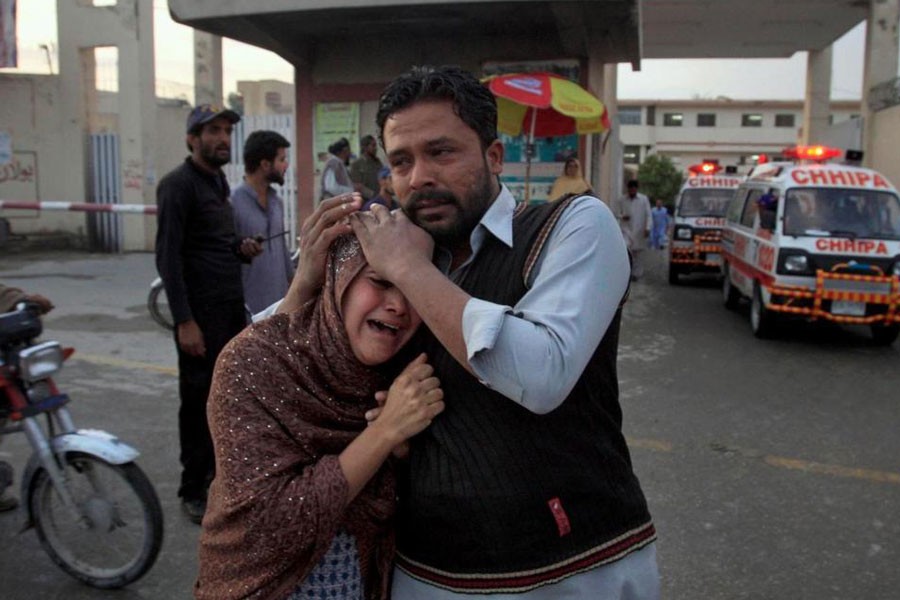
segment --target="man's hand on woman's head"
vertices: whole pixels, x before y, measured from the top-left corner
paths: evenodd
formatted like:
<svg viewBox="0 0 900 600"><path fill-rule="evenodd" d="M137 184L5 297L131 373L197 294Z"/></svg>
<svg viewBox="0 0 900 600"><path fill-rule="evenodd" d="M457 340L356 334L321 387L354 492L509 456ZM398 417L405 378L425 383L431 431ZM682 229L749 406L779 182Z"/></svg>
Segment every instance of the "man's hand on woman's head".
<svg viewBox="0 0 900 600"><path fill-rule="evenodd" d="M352 232L348 219L349 215L359 210L363 203L361 195L355 192L329 198L321 202L313 213L304 220L298 237L299 251L298 266L285 299L276 312L290 312L297 309L314 296L324 284L326 264L330 245L338 236Z"/></svg>
<svg viewBox="0 0 900 600"><path fill-rule="evenodd" d="M381 205L375 203L369 212L355 214L350 220L354 232L359 240L367 261L377 273L386 279L396 283L398 272L418 259L431 264L434 247L433 239L425 230L412 223L402 210L392 211Z"/></svg>

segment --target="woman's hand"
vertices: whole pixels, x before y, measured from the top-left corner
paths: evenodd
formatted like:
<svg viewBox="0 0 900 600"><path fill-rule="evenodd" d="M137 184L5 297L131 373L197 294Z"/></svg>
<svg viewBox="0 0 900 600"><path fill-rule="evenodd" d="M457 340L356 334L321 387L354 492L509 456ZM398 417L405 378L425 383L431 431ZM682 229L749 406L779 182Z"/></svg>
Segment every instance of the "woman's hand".
<svg viewBox="0 0 900 600"><path fill-rule="evenodd" d="M329 249L333 241L341 235L351 233L352 229L348 220L349 215L359 210L363 203L362 197L357 192L337 196L322 201L313 213L303 222L298 239L299 243L299 257L298 266L285 299L278 308L277 312L290 312L297 309L314 296L324 284L326 263Z"/></svg>
<svg viewBox="0 0 900 600"><path fill-rule="evenodd" d="M438 379L433 376L433 367L426 362L427 358L424 353L415 358L394 381L387 393L383 406L377 409L378 413L370 423L371 429L376 429L390 441L395 450L402 450L401 444L430 425L432 420L444 410L443 393Z"/></svg>
<svg viewBox="0 0 900 600"><path fill-rule="evenodd" d="M357 436L339 456L339 462L348 484L348 503L355 497L391 454L403 454L406 440L425 429L444 408L443 395L439 381L433 374L433 369L427 362L426 354L421 354L409 364L395 380L387 392L377 392L376 399L383 399L383 406L367 412L368 427ZM368 416L376 411L376 415L370 421Z"/></svg>
<svg viewBox="0 0 900 600"><path fill-rule="evenodd" d="M379 391L375 393L375 399L378 406L366 412L365 417L370 426L380 414L388 396L388 391ZM394 447L391 453L395 458L402 459L406 459L409 455L410 447L408 439Z"/></svg>

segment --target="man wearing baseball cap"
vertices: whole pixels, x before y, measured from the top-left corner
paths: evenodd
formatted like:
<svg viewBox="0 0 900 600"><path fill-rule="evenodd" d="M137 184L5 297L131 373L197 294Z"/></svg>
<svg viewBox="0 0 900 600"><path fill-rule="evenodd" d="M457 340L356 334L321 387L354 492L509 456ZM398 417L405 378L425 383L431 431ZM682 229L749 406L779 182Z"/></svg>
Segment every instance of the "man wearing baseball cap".
<svg viewBox="0 0 900 600"><path fill-rule="evenodd" d="M158 226L156 241L156 265L163 282L176 328L175 337L179 370L179 431L182 472L179 490L183 508L191 521L200 524L205 510L207 488L214 474L213 448L206 418L206 403L216 359L223 346L246 325L242 285L241 264L248 263L262 251L260 244L251 238L236 238L228 183L221 167L230 161L232 129L241 118L236 112L209 104L200 104L187 116L186 141L190 154L183 163L163 177L157 188Z"/></svg>

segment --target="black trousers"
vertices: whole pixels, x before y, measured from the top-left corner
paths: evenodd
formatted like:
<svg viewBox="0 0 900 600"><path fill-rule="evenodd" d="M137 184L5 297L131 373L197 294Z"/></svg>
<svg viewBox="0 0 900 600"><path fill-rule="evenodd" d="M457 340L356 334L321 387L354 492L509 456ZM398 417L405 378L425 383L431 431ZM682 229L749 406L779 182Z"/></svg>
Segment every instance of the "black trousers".
<svg viewBox="0 0 900 600"><path fill-rule="evenodd" d="M178 492L179 497L191 500L205 498L206 490L214 475L215 469L213 446L207 420L206 407L216 360L226 343L246 326L246 320L243 299L232 302L191 306L194 318L203 334L206 351L206 355L202 357L191 356L183 352L178 344L176 331L176 345L178 357L180 405L179 416L180 461L182 466L181 482Z"/></svg>

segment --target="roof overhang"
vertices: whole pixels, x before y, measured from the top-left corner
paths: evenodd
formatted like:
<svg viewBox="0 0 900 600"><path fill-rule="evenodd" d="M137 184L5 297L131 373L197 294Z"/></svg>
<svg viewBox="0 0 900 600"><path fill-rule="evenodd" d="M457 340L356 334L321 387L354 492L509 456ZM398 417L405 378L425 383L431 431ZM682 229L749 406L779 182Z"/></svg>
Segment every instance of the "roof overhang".
<svg viewBox="0 0 900 600"><path fill-rule="evenodd" d="M824 49L867 17L870 0L730 0L644 0L642 14L643 58L780 58L789 57L798 51Z"/></svg>
<svg viewBox="0 0 900 600"><path fill-rule="evenodd" d="M450 2L431 0L201 0L167 0L174 20L190 26L271 50L297 65L343 40L366 38L376 44L402 44L415 59L430 47L459 48L471 41L484 48L486 41L497 40L503 60L514 61L566 57L599 60L606 63L628 62L637 67L643 58L786 58L798 51L825 48L866 17L870 0L591 0L490 0ZM357 56L358 61L377 60L378 51L369 56Z"/></svg>
<svg viewBox="0 0 900 600"><path fill-rule="evenodd" d="M411 57L430 45L440 46L451 40L454 47L461 47L471 40L483 48L486 41L497 40L503 60L513 61L570 57L595 57L604 62L638 62L640 55L639 4L633 0L556 1L538 0L490 0L451 2L428 0L257 0L250 2L235 0L168 0L173 20L205 31L269 49L296 64L346 39L369 39L373 45L401 45L409 48ZM359 57L360 61L377 60L378 52Z"/></svg>

